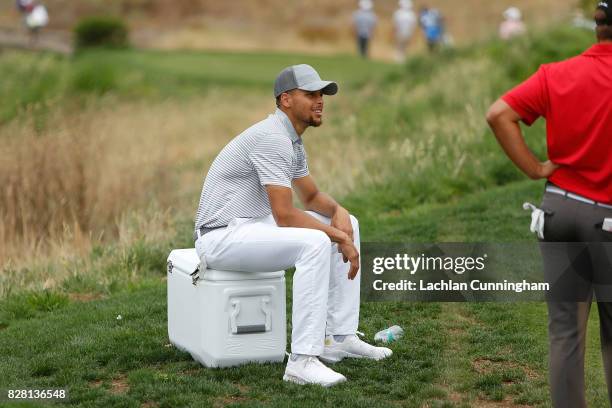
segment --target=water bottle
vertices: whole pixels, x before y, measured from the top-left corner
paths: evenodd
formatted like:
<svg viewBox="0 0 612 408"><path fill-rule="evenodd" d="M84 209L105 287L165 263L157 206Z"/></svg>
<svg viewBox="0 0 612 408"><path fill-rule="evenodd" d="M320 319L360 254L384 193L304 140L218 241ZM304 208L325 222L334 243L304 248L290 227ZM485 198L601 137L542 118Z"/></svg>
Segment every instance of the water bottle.
<svg viewBox="0 0 612 408"><path fill-rule="evenodd" d="M404 330L399 326L395 325L389 328L378 332L374 337L375 341L379 341L385 343L390 343L397 340L403 336Z"/></svg>

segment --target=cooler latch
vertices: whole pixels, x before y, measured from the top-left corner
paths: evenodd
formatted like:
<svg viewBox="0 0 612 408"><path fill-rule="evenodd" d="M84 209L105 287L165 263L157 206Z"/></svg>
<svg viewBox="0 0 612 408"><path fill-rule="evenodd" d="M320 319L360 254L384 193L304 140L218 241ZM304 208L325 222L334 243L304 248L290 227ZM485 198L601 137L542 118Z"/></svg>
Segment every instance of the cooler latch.
<svg viewBox="0 0 612 408"><path fill-rule="evenodd" d="M194 271L190 275L192 279L192 284L195 286L200 278L199 275L199 271L200 269L199 264Z"/></svg>

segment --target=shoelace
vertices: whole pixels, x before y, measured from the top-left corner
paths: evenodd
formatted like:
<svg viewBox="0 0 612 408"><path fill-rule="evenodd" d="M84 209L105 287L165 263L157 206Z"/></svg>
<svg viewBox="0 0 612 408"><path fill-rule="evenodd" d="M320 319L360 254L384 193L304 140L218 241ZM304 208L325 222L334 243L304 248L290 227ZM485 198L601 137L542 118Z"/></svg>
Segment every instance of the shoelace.
<svg viewBox="0 0 612 408"><path fill-rule="evenodd" d="M322 364L318 358L313 356L310 356L306 358L305 365L306 365L309 363L317 364L318 365L317 363ZM291 354L287 352L285 352L286 355L289 359L291 356Z"/></svg>
<svg viewBox="0 0 612 408"><path fill-rule="evenodd" d="M305 362L305 366L307 366L309 364L313 364L317 366L323 365L318 358L313 356L309 356L306 360Z"/></svg>

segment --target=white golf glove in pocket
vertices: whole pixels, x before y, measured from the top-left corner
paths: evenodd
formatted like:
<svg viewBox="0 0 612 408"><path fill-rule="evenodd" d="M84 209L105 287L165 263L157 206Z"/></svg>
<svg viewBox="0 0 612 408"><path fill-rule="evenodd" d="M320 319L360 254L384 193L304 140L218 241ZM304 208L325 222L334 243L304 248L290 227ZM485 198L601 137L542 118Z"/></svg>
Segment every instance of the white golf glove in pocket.
<svg viewBox="0 0 612 408"><path fill-rule="evenodd" d="M544 239L544 230L545 216L546 212L532 204L527 202L523 203L523 210L531 210L531 221L530 230L532 233L536 233L539 239Z"/></svg>

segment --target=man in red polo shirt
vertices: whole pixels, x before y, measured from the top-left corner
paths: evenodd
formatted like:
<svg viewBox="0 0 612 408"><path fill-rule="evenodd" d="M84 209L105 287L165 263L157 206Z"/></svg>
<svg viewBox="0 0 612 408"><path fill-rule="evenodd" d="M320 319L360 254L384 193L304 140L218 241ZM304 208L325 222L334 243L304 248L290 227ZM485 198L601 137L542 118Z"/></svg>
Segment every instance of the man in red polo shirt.
<svg viewBox="0 0 612 408"><path fill-rule="evenodd" d="M504 151L517 167L532 179L548 179L541 208L532 207L532 230L538 233L544 264L545 279L553 284L548 295L551 394L554 407L585 407L584 378L584 358L586 329L593 292L596 294L600 319L602 352L609 397L612 403L612 297L610 293L612 270L612 213L612 2L599 2L595 16L598 42L582 54L566 61L544 65L531 77L496 101L488 111L487 120ZM540 117L545 117L547 126L547 143L549 160L542 162L531 152L524 141L519 122L530 125Z"/></svg>

